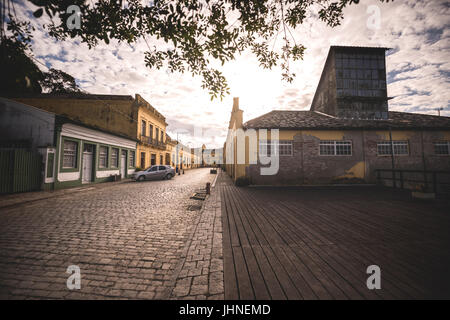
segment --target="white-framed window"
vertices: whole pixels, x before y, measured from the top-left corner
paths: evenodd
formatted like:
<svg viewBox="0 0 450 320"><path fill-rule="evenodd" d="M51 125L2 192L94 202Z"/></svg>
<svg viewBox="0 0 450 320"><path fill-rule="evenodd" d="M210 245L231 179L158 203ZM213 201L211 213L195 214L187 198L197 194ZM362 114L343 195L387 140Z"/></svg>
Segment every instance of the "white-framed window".
<svg viewBox="0 0 450 320"><path fill-rule="evenodd" d="M337 155L352 155L352 142L350 141L338 141L328 140L324 140L319 142L319 155L325 156L328 155L334 156Z"/></svg>
<svg viewBox="0 0 450 320"><path fill-rule="evenodd" d="M129 167L135 167L135 151L130 151L129 154Z"/></svg>
<svg viewBox="0 0 450 320"><path fill-rule="evenodd" d="M409 146L408 141L392 141L392 148L394 152L394 155L408 155L409 153ZM378 142L377 145L377 154L381 156L386 155L391 155L391 142L389 141L384 141L382 142Z"/></svg>
<svg viewBox="0 0 450 320"><path fill-rule="evenodd" d="M434 151L436 155L450 155L450 141L439 141L434 143Z"/></svg>
<svg viewBox="0 0 450 320"><path fill-rule="evenodd" d="M63 155L63 168L76 168L77 166L77 157L78 143L74 141L72 141L64 140L64 146L63 150L64 154Z"/></svg>
<svg viewBox="0 0 450 320"><path fill-rule="evenodd" d="M100 146L99 151L99 168L107 168L108 166L108 147L106 146Z"/></svg>
<svg viewBox="0 0 450 320"><path fill-rule="evenodd" d="M117 168L119 165L119 149L115 148L112 148L111 159L111 166L115 168Z"/></svg>
<svg viewBox="0 0 450 320"><path fill-rule="evenodd" d="M288 156L292 156L293 154L293 146L292 141L288 140L279 140L278 143L278 147L277 149L277 144L270 140L260 140L259 147L259 153L263 155L272 156L270 155Z"/></svg>

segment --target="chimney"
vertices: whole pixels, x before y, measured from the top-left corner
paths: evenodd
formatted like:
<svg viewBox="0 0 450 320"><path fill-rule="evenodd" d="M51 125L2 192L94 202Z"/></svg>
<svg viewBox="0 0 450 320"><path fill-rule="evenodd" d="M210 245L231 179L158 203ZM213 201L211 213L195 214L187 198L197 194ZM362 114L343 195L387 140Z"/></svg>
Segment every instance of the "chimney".
<svg viewBox="0 0 450 320"><path fill-rule="evenodd" d="M239 97L234 97L233 100L233 111L235 111L239 110Z"/></svg>
<svg viewBox="0 0 450 320"><path fill-rule="evenodd" d="M231 117L229 125L229 128L232 128L234 124L235 128L241 128L243 123L243 111L239 109L239 99L238 97L234 97L233 100L233 108L231 113Z"/></svg>

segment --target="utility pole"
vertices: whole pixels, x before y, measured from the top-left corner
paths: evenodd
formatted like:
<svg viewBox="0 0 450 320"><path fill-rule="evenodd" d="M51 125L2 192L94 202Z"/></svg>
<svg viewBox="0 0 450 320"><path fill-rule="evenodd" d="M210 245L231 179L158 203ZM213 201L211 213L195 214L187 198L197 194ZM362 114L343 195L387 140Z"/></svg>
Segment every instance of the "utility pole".
<svg viewBox="0 0 450 320"><path fill-rule="evenodd" d="M391 156L392 170L392 177L393 187L396 188L396 178L395 167L394 152L392 136L392 130L390 126L389 125L389 129L390 147Z"/></svg>
<svg viewBox="0 0 450 320"><path fill-rule="evenodd" d="M436 109L438 112L438 116L440 116L440 111L444 109L445 108L441 107Z"/></svg>
<svg viewBox="0 0 450 320"><path fill-rule="evenodd" d="M176 153L176 170L179 174L178 161L178 151L179 145L178 130L177 133L177 138Z"/></svg>

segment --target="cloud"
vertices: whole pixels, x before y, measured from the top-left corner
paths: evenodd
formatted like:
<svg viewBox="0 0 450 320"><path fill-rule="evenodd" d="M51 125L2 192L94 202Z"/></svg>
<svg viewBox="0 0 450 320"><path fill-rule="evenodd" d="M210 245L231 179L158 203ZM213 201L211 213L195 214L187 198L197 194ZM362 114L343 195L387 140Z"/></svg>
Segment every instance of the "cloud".
<svg viewBox="0 0 450 320"><path fill-rule="evenodd" d="M40 25L47 22L44 18L32 19L33 6L27 1L15 6L19 16L29 18L36 29L33 46L35 57L50 67L61 69L74 76L84 89L93 93L135 94L139 93L164 115L169 123L168 132L172 133L181 128L193 130L194 125L208 131L216 130L215 139L207 138L208 142L221 146L226 134L233 96L239 96L245 121L275 109L305 110L309 108L321 74L330 45L380 46L393 48L387 56L388 86L388 95L394 98L388 102L391 110L437 114L435 109L441 107L447 108L440 114L449 115L450 33L449 22L450 8L445 1L397 1L386 3L372 0L348 7L344 12L344 20L341 26L330 28L311 15L303 25L292 31L293 37L307 48L303 60L290 63L296 78L292 83L281 82L281 69L265 70L260 68L257 59L248 52L244 52L238 59L222 66L216 65L226 76L232 93L222 101L211 101L207 92L201 88L201 79L188 74L168 73L164 70L151 70L145 66L144 56L147 46L143 40L133 45L111 41L110 45L100 44L91 50L85 45L74 39L59 42L49 37ZM368 6L376 6L380 11L380 29L368 28ZM149 46L165 47L165 43L151 39ZM280 36L275 45L279 48L282 44Z"/></svg>

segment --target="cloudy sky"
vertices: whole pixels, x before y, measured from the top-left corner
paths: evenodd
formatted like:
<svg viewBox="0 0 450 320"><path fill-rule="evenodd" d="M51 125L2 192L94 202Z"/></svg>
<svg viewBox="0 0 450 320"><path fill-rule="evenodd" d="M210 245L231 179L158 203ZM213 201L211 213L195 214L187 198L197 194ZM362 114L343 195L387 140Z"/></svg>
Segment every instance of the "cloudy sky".
<svg viewBox="0 0 450 320"><path fill-rule="evenodd" d="M394 97L389 103L390 110L435 114L437 108L444 108L441 114L450 116L450 90L449 86L450 64L450 30L449 26L450 6L447 1L403 1L399 0L387 3L361 0L360 4L351 6L344 11L344 19L341 26L332 29L316 19L312 19L292 32L296 42L305 45L307 49L303 60L291 64L292 71L297 75L293 83L282 83L280 69L262 70L252 54L243 54L237 60L225 65L222 69L231 89L231 94L222 101L211 101L207 92L201 88L201 79L188 75L167 73L163 70L150 70L144 66L144 52L147 48L144 43L132 45L112 43L100 45L90 51L87 46L74 40L58 42L49 37L39 24L43 19L33 19L36 29L33 47L35 57L48 66L60 69L74 76L85 91L98 94L140 94L165 116L169 125L166 131L173 136L178 131L197 129L197 133L203 133L203 137L193 137L186 133L181 136L181 142L196 145L203 142L210 146L221 146L225 139L233 97L239 97L245 121L275 109L296 110L308 110L318 82L330 45L379 46L394 48L387 53L388 95ZM34 8L27 1L21 0L16 6L19 15L30 16ZM279 38L275 46L282 45ZM230 15L230 23L235 22ZM379 12L379 24L376 19Z"/></svg>

